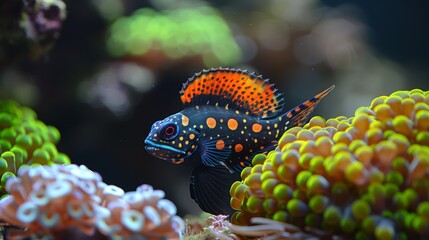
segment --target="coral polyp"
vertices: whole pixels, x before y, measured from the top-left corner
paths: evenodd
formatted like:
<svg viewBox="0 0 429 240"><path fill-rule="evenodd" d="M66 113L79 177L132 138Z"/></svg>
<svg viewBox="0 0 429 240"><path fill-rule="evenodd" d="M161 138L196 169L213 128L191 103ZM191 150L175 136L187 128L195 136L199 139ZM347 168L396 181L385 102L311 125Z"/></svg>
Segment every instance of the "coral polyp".
<svg viewBox="0 0 429 240"><path fill-rule="evenodd" d="M388 96L382 96L374 99L369 107L361 107L356 110L354 116L349 118L342 116L325 120L319 116L313 117L304 127L295 127L285 132L280 140L277 148L266 155L261 153L253 158L252 167L245 168L241 173L242 181L234 183L231 188L231 206L237 211L232 218L233 223L246 226L253 217L264 217L298 226L304 231L321 236L331 236L336 235L353 237L357 239L397 239L403 236L429 237L429 148L429 93L416 89L409 91L398 91Z"/></svg>
<svg viewBox="0 0 429 240"><path fill-rule="evenodd" d="M51 239L63 239L64 236L73 235L70 239L158 239L162 238L179 239L184 229L184 224L182 219L176 215L176 207L172 202L164 198L164 192L160 190L154 190L150 185L142 185L135 191L126 193L119 187L102 182L101 176L85 167L72 164L68 165L37 166L31 167L27 166L21 167L17 177L9 179L6 185L6 189L10 195L3 198L0 202L1 220L23 229L8 232L8 237L15 239L22 239L26 237L47 237Z"/></svg>
<svg viewBox="0 0 429 240"><path fill-rule="evenodd" d="M181 238L182 231L184 231L184 223L182 219L176 215L176 206L170 201L164 198L165 193L161 190L154 190L150 185L142 185L135 191L125 193L123 196L118 196L111 198L104 202L107 210L101 215L97 224L98 229L104 234L114 239L134 239L140 236L144 236L149 239L158 239L162 238L177 239Z"/></svg>
<svg viewBox="0 0 429 240"><path fill-rule="evenodd" d="M9 101L0 101L0 173L1 179L0 194L3 195L6 193L4 189L8 178L15 176L19 168L23 165L38 165L67 164L71 162L68 156L57 151L56 144L60 138L60 133L55 127L46 125L38 119L36 114L32 109L21 106L15 102Z"/></svg>
<svg viewBox="0 0 429 240"><path fill-rule="evenodd" d="M117 186L104 184L100 175L90 170L83 165L79 166L70 163L70 159L64 154L58 152L55 144L59 141L60 133L55 127L49 126L38 120L35 112L12 101L0 101L0 169L1 179L0 222L11 229L1 233L11 239L78 239L158 239L162 238L177 239L181 238L184 227L183 220L176 215L176 207L172 202L164 198L164 192L160 190L154 190L150 185L142 185L132 192L126 192Z"/></svg>
<svg viewBox="0 0 429 240"><path fill-rule="evenodd" d="M96 230L95 225L97 218L97 212L101 205L104 189L107 188L98 174L91 171L84 166L72 165L54 165L49 167L37 166L31 167L27 166L21 167L18 173L18 177L9 179L6 185L6 189L10 195L5 197L0 203L1 218L7 222L14 225L26 228L25 235L43 236L75 228L88 235L94 234Z"/></svg>

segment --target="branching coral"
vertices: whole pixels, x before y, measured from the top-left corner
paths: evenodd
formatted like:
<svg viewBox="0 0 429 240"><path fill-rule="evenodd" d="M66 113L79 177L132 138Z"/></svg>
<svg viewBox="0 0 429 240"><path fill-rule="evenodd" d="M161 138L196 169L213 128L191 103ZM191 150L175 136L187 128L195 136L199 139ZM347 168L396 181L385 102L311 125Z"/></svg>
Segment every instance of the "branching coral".
<svg viewBox="0 0 429 240"><path fill-rule="evenodd" d="M61 164L66 164L70 163L70 159L64 153L59 153L55 144L60 140L60 133L55 127L47 126L42 122L38 120L34 111L29 108L23 107L12 101L0 101L0 172L1 180L0 195L6 194L4 189L7 179L15 175L20 167L24 164L30 165L35 164L49 165L54 163Z"/></svg>
<svg viewBox="0 0 429 240"><path fill-rule="evenodd" d="M387 96L378 97L372 101L371 106L358 108L353 118L339 117L326 120L320 117L314 117L303 127L296 127L288 130L281 138L277 149L267 155L259 154L252 161L253 166L243 170L241 176L243 181L234 183L231 189L231 206L238 211L232 218L233 223L246 226L253 217L263 217L292 224L307 232L323 237L337 235L359 239L396 239L406 237L429 238L429 93L416 89L411 91L399 91Z"/></svg>
<svg viewBox="0 0 429 240"><path fill-rule="evenodd" d="M15 231L11 237L35 236L40 237L50 236L57 240L66 232L72 232L86 236L94 236L97 230L107 237L114 239L138 239L142 238L155 239L166 237L173 239L179 239L184 228L184 222L176 215L176 207L169 200L163 199L165 193L159 190L153 190L149 185L143 185L134 192L126 192L115 186L103 183L100 175L91 171L84 166L70 165L37 166L33 167L24 166L20 169L16 178L12 178L7 182L6 190L11 194L0 201L0 211L2 220L14 225L25 228L25 231Z"/></svg>

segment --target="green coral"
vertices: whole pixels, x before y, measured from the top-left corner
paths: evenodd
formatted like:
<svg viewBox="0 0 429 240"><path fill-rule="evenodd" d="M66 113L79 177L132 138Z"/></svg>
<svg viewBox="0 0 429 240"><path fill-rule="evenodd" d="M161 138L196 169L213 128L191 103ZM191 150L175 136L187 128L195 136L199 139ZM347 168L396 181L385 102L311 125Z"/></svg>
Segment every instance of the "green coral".
<svg viewBox="0 0 429 240"><path fill-rule="evenodd" d="M1 181L0 192L1 196L6 195L5 184L8 179L15 176L19 168L24 165L41 165L64 164L69 164L70 160L67 155L58 152L55 144L60 140L60 132L54 127L45 125L44 123L37 119L37 115L32 109L21 106L15 102L11 101L0 101L0 173Z"/></svg>
<svg viewBox="0 0 429 240"><path fill-rule="evenodd" d="M165 193L160 190L155 190L149 185L143 184L134 191L125 193L120 187L104 184L100 175L81 165L70 164L70 159L64 153L59 153L55 145L60 139L59 131L55 127L49 126L38 120L35 112L12 101L0 101L0 162L1 184L0 214L3 226L12 227L13 231L1 231L5 238L10 239L38 238L49 239L127 239L133 238L180 239L184 228L184 221L176 215L176 207L171 201L164 199Z"/></svg>
<svg viewBox="0 0 429 240"><path fill-rule="evenodd" d="M234 183L231 188L231 206L238 211L232 217L232 222L241 225L248 225L253 217L263 217L292 224L313 234L322 236L337 235L359 239L401 239L405 236L420 238L429 238L429 93L416 89L409 91L398 91L390 95L375 98L369 107L361 107L356 110L354 117L349 118L342 116L326 120L320 116L313 117L304 127L295 127L286 131L280 140L278 148L266 155L260 154L253 159L252 166L244 169L241 175L243 181Z"/></svg>
<svg viewBox="0 0 429 240"><path fill-rule="evenodd" d="M206 66L236 64L240 59L242 54L240 48L234 40L229 26L216 9L206 6L202 6L190 9L185 9L181 8L162 11L159 12L149 8L143 8L138 10L128 17L122 17L114 21L110 29L110 34L107 40L107 48L110 54L114 56L122 56L126 55L137 56L142 56L154 51L158 51L170 58L178 58L190 56L201 55Z"/></svg>

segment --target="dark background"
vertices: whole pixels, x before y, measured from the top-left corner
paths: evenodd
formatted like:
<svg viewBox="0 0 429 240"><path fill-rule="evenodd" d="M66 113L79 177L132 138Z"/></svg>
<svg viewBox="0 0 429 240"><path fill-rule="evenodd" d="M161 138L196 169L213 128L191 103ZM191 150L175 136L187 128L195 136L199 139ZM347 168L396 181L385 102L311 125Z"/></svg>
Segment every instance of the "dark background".
<svg viewBox="0 0 429 240"><path fill-rule="evenodd" d="M189 196L188 187L192 164L172 165L149 155L145 151L143 142L153 122L182 110L178 92L182 83L196 72L208 67L198 54L172 59L156 51L143 56L112 56L106 50L105 43L113 20L103 19L93 1L83 0L66 1L68 14L58 40L53 48L36 61L23 60L13 66L2 69L2 96L12 98L34 108L41 120L58 128L63 136L57 148L70 156L73 163L85 165L101 174L105 182L119 186L129 192L145 182L166 192L167 197L177 205L180 214L198 213L199 209ZM388 1L312 1L311 16L312 24L302 29L294 29L290 31L288 48L280 50L265 49L254 37L255 26L262 18L254 18L254 13L267 12L267 5L274 1L244 1L205 1L207 5L216 9L229 25L233 36L246 35L256 43L257 51L253 58L236 62L230 66L249 68L271 79L282 92L286 92L287 107L291 108L332 84L336 84L336 88L316 109L315 114L328 118L340 115L352 116L358 106L369 105L372 98L398 90L417 88L428 90L429 37L428 30L429 17L427 4L423 1L392 0ZM98 74L107 68L124 63L135 63L151 71L154 81L149 90L141 92L128 88L124 90L131 103L130 107L119 114L106 107L101 101L91 102L82 98L83 82L96 81ZM351 53L345 62L341 58L336 65L324 60L313 63L302 62L294 53L294 46L299 45L300 37L304 36L322 22L332 18L351 20L360 29L346 40L358 45L357 51ZM120 1L124 6L123 16L130 16L137 8L148 7L160 11L150 1ZM28 92L11 94L9 82L12 77L5 72L20 73L16 79ZM312 48L304 47L312 56ZM23 98L26 94L33 97Z"/></svg>

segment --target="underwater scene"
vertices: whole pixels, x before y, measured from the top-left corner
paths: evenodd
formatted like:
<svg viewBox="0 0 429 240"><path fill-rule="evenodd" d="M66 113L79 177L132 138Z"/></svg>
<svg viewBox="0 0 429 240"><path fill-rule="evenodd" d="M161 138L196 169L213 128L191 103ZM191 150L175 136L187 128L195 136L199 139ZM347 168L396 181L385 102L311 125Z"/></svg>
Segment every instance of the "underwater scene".
<svg viewBox="0 0 429 240"><path fill-rule="evenodd" d="M0 0L0 240L75 240L154 240L161 239L188 240L365 239L388 240L429 239L429 55L428 4L423 1L253 0L218 1L212 0L72 0Z"/></svg>

